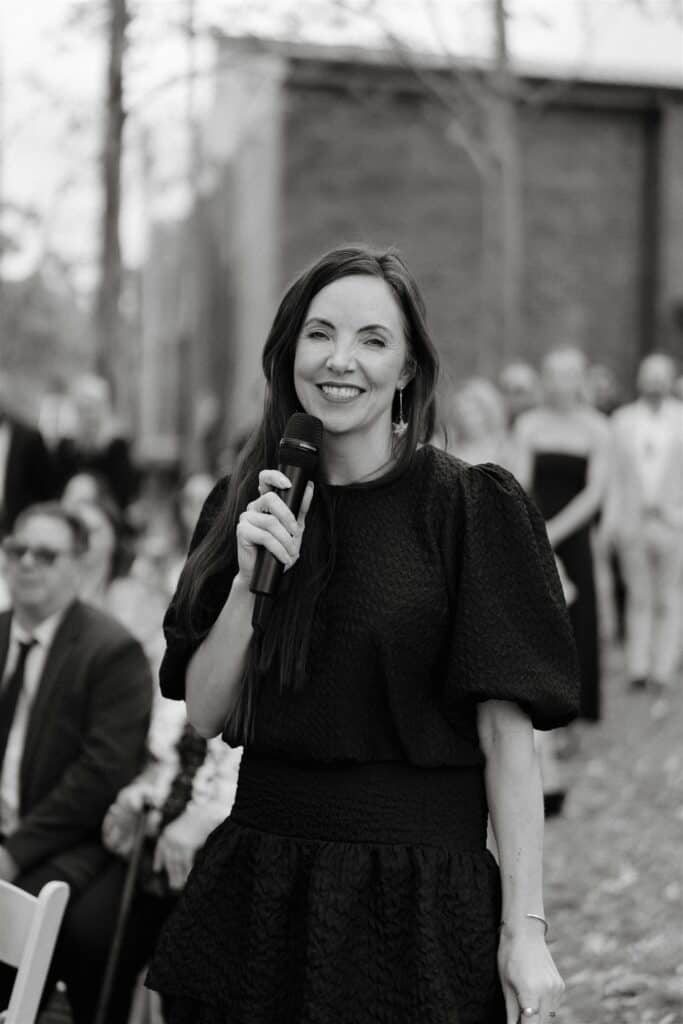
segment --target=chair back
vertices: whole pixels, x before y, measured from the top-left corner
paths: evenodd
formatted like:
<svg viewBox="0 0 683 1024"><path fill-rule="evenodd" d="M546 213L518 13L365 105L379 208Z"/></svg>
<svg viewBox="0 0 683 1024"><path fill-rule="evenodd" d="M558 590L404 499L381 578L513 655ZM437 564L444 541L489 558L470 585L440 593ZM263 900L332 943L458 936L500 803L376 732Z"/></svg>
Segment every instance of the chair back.
<svg viewBox="0 0 683 1024"><path fill-rule="evenodd" d="M36 1019L44 987L65 909L69 898L69 885L61 881L51 881L42 888L38 896L33 896L6 882L0 880L0 961L18 969L3 1024L33 1024Z"/></svg>

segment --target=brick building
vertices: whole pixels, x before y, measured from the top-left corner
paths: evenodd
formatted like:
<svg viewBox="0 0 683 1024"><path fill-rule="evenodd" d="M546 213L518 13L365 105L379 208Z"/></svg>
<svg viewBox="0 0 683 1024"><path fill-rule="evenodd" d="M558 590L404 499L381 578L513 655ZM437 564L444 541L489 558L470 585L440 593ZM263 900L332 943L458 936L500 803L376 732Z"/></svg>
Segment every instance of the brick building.
<svg viewBox="0 0 683 1024"><path fill-rule="evenodd" d="M551 345L566 342L583 346L593 359L612 365L628 388L639 356L659 344L683 355L683 92L660 86L611 82L523 80L543 101L517 105L520 168L520 333L513 352L505 336L481 329L492 301L482 288L484 209L482 179L469 155L453 136L453 114L426 85L419 68L389 55L224 39L219 45L214 106L206 127L206 166L202 184L203 258L191 261L195 269L204 265L203 279L195 276L193 310L176 319L183 329L154 347L141 390L166 382L165 392L180 394L179 408L186 408L193 395L211 389L223 403L225 439L234 437L259 414L261 347L284 284L318 254L334 245L360 239L401 248L428 301L430 327L442 357L446 380L498 369L504 360L516 355L536 361ZM182 331L189 340L190 360L180 355ZM429 68L446 81L453 71ZM147 328L153 338L156 327L153 315ZM164 285L178 303L178 289Z"/></svg>

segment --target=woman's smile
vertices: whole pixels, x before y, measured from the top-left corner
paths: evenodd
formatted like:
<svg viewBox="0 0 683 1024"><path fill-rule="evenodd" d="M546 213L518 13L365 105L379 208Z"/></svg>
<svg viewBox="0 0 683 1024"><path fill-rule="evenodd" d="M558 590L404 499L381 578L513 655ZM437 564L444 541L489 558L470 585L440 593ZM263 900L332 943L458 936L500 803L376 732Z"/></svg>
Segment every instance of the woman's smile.
<svg viewBox="0 0 683 1024"><path fill-rule="evenodd" d="M325 382L318 385L318 387L327 400L332 402L345 404L353 401L365 393L365 389L353 385Z"/></svg>

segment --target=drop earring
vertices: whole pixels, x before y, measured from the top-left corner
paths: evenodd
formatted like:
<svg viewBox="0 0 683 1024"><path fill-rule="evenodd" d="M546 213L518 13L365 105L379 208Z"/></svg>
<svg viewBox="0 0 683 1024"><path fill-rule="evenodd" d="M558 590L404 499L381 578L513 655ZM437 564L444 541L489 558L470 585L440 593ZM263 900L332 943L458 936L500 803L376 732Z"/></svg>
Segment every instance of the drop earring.
<svg viewBox="0 0 683 1024"><path fill-rule="evenodd" d="M393 423L393 432L395 437L399 439L403 437L408 427L408 423L404 420L403 401L403 388L398 389L399 403L399 420Z"/></svg>

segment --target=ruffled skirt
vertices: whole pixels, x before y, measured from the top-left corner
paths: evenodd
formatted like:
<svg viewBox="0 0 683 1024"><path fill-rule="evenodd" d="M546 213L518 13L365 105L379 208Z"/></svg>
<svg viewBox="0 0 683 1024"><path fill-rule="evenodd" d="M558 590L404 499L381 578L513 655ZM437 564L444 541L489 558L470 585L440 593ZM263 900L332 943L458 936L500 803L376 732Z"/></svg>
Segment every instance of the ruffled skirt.
<svg viewBox="0 0 683 1024"><path fill-rule="evenodd" d="M146 983L164 994L169 1024L504 1024L505 1015L496 962L501 887L497 865L485 848L487 811L481 768L420 768L397 762L362 764L291 763L244 754L233 813L212 834L196 861L184 892L159 941Z"/></svg>

